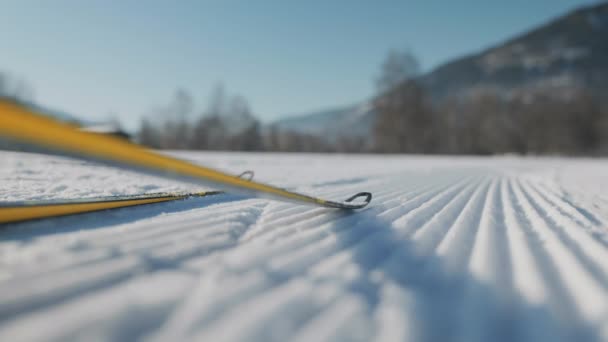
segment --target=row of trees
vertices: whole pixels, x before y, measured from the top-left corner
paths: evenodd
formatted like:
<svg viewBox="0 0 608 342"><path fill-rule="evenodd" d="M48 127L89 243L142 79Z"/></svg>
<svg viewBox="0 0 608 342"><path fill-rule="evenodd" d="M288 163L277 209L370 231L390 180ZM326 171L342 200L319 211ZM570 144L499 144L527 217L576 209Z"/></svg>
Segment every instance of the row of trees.
<svg viewBox="0 0 608 342"><path fill-rule="evenodd" d="M465 96L433 102L426 89L417 81L420 71L419 62L409 51L390 51L382 67L377 81L378 93L374 102L375 122L368 137L345 136L330 140L320 136L283 131L274 126L262 126L252 114L245 99L240 96L227 96L220 85L213 93L207 109L196 115L191 95L180 89L169 104L156 110L142 122L139 138L141 143L155 148L250 151L404 153L483 154L501 154L505 153L587 155L608 154L608 107L606 103L583 88L533 88L509 94L490 89L479 89Z"/></svg>
<svg viewBox="0 0 608 342"><path fill-rule="evenodd" d="M138 137L139 142L150 147L164 149L179 149L233 151L319 152L355 152L361 150L353 146L352 139L342 139L336 143L330 143L315 135L298 133L280 130L275 126L263 127L251 112L247 102L242 96L227 96L222 86L218 86L213 92L210 99L208 108L198 113L193 104L192 96L184 90L177 90L169 104L155 109L142 119Z"/></svg>
<svg viewBox="0 0 608 342"><path fill-rule="evenodd" d="M433 101L418 80L419 68L415 57L408 51L391 51L383 65L378 82L379 94L375 101L376 120L373 131L374 141L373 152L408 153L475 154L491 154L504 153L585 155L608 154L608 103L584 88L567 87L563 86L521 89L517 92L510 92L493 89L477 89L464 96Z"/></svg>
<svg viewBox="0 0 608 342"><path fill-rule="evenodd" d="M378 97L374 103L376 122L369 137L345 136L331 141L315 135L284 131L274 126L263 126L252 114L245 100L240 96L226 97L220 87L215 91L209 107L197 115L190 95L181 89L169 104L158 109L142 120L138 137L141 143L155 148L238 151L398 153L477 154L501 154L506 153L539 154L594 155L608 153L608 108L599 99L582 89L569 89L567 96L556 97L552 91L540 89L506 97L495 91L480 90L464 98L453 98L434 104L424 88L413 79L395 85Z"/></svg>
<svg viewBox="0 0 608 342"><path fill-rule="evenodd" d="M500 154L504 153L586 155L608 154L608 106L584 89L568 89L567 96L556 97L552 89L536 89L506 97L495 91L481 90L464 98L451 98L436 104L432 104L423 88L414 81L407 81L376 100L377 118L374 130L375 152L408 153L475 154Z"/></svg>
<svg viewBox="0 0 608 342"><path fill-rule="evenodd" d="M259 139L259 123L252 116L245 100L239 96L227 98L221 85L215 90L209 107L201 114L197 116L192 96L184 90L178 90L169 104L158 108L142 119L139 137L141 143L155 148L172 149L236 150L256 150ZM238 130L230 126L231 120L239 124Z"/></svg>

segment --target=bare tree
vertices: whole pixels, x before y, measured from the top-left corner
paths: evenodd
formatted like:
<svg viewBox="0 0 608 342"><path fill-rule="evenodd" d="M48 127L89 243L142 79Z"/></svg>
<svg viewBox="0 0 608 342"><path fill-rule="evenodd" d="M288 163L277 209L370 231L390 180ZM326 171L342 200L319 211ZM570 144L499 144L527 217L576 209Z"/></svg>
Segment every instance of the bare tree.
<svg viewBox="0 0 608 342"><path fill-rule="evenodd" d="M141 122L141 125L138 133L138 137L139 143L152 148L161 148L162 134L158 127L151 123L150 120L144 117Z"/></svg>
<svg viewBox="0 0 608 342"><path fill-rule="evenodd" d="M374 104L376 111L376 119L374 129L375 150L379 152L404 153L432 153L435 147L434 132L434 112L423 88L414 81L407 81L391 89L377 99Z"/></svg>
<svg viewBox="0 0 608 342"><path fill-rule="evenodd" d="M388 54L381 67L381 71L377 81L377 86L380 93L387 91L406 81L413 79L419 75L420 71L420 65L417 58L415 56L411 51L407 50L402 51L392 49Z"/></svg>
<svg viewBox="0 0 608 342"><path fill-rule="evenodd" d="M226 107L226 98L224 88L222 84L218 83L214 88L211 93L208 107L205 114L209 116L219 116L225 113Z"/></svg>
<svg viewBox="0 0 608 342"><path fill-rule="evenodd" d="M175 127L173 132L175 140L177 144L176 148L181 149L185 149L189 148L189 143L191 139L191 134L190 123L191 119L190 117L194 109L194 102L192 96L185 89L178 89L175 94L171 107L176 119Z"/></svg>

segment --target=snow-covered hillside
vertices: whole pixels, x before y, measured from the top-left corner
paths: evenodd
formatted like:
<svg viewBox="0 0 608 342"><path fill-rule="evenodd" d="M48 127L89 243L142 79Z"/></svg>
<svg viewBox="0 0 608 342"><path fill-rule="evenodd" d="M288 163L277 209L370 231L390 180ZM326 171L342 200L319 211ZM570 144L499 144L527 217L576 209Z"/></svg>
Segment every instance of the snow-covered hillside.
<svg viewBox="0 0 608 342"><path fill-rule="evenodd" d="M285 118L272 124L282 130L306 134L310 134L331 140L349 136L364 137L369 136L373 126L375 115L370 101L359 104L335 109L321 111L309 114L298 115Z"/></svg>
<svg viewBox="0 0 608 342"><path fill-rule="evenodd" d="M180 157L237 173L248 168L256 171L256 179L330 198L343 199L358 191L373 191L374 199L368 208L353 213L229 195L222 195L0 227L0 341L138 340L159 341L372 341L560 341L608 340L608 160L497 157L473 158L263 154L175 153ZM4 153L0 154L0 201L77 197L176 190L199 190L191 186L75 161L32 154Z"/></svg>

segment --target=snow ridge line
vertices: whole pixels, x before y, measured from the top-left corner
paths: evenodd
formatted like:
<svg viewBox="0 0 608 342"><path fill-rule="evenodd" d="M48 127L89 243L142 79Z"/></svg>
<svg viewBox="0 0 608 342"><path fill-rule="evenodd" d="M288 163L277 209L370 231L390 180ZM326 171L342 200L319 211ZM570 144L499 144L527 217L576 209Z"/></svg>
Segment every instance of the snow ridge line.
<svg viewBox="0 0 608 342"><path fill-rule="evenodd" d="M552 272L541 273L543 263L548 263L547 257L539 248L541 244L538 238L528 225L529 223L523 216L515 200L511 185L512 177L506 177L501 183L501 195L502 209L504 216L504 225L509 246L512 280L506 290L510 295L510 303L514 306L513 314L522 318L517 322L515 333L516 339L533 340L559 340L560 333L563 329L546 316L537 314L541 310L535 311L526 310L527 306L540 308L547 305L549 297L554 294L547 283L547 274L552 275Z"/></svg>
<svg viewBox="0 0 608 342"><path fill-rule="evenodd" d="M529 180L525 182L527 187L536 193L546 202L552 207L559 212L560 216L563 216L574 222L577 226L584 227L589 230L591 230L599 224L595 221L585 216L579 211L575 209L572 205L561 198L555 195L552 191L544 190L537 184Z"/></svg>
<svg viewBox="0 0 608 342"><path fill-rule="evenodd" d="M561 301L549 300L548 304L553 307L554 312L564 324L569 324L569 334L577 335L586 330L581 328L587 324L598 324L606 313L606 307L605 293L602 288L585 269L581 263L572 252L559 239L556 235L546 224L541 216L527 199L522 190L519 180L515 179L511 183L510 189L513 196L528 222L525 226L530 234L537 236L537 248L534 250L543 253L536 256L545 265L540 269L553 295L546 298L561 298Z"/></svg>
<svg viewBox="0 0 608 342"><path fill-rule="evenodd" d="M313 232L320 232L314 235L321 237L326 237L324 226L315 228L312 230L308 229L303 231L298 235L307 234ZM328 228L333 232L336 232L342 230L342 226L335 225L336 221L332 221L333 225ZM419 206L421 206L428 202L423 198L422 200L425 201L421 203L419 198L417 197L411 200L416 202ZM348 233L350 234L351 238L354 231L355 233L354 227L350 226ZM368 224L364 225L360 224L355 227L358 228L365 227L369 231ZM286 250L293 254L293 248L296 246L289 246L290 248ZM381 217L382 212L377 215ZM315 239L314 242L319 241ZM337 220L343 219L342 217ZM326 223L329 224L330 222ZM369 210L372 208L368 209Z"/></svg>
<svg viewBox="0 0 608 342"><path fill-rule="evenodd" d="M277 231L277 234L272 235L272 239L283 237L289 234L290 229L284 229L283 224L294 224L295 227L299 227L309 225L316 225L333 221L332 218L337 219L346 215L336 215L336 213L329 213L327 210L322 213L330 215L325 215L325 218L316 215L305 220L301 218L295 222L286 221L274 222L269 225L264 227L264 231ZM395 194L401 193L405 190L400 187L395 189L382 192L383 191L377 191L378 195L374 198L375 204L372 211L380 213L377 215L383 215L388 209L384 209L388 204L398 208L401 203L393 198ZM400 197L413 195L417 195L424 191L417 186L410 190L408 185L408 191ZM373 208L369 208L362 211L365 212Z"/></svg>
<svg viewBox="0 0 608 342"><path fill-rule="evenodd" d="M165 241L161 242L154 240L136 248L126 248L122 246L112 247L114 252L90 263L83 265L73 264L66 268L20 278L10 281L0 283L0 320L3 316L3 308L12 313L37 310L46 305L56 304L74 297L83 295L89 291L98 291L102 288L115 285L120 281L127 280L134 271L143 272L158 271L163 268L175 268L178 264L191 257L204 255L222 249L233 247L238 240L238 236L234 237L224 234L219 238L209 239L209 237L195 238L187 233L176 236L171 235L171 241ZM125 263L122 261L131 261L126 269L117 273L111 265ZM241 221L238 229L246 230L248 225L254 224ZM261 212L261 208L257 205L258 211L251 211L254 220ZM136 253L138 249L145 251L151 247L155 247L151 252ZM33 286L23 288L22 283L25 281ZM98 271L111 266L108 273ZM94 282L95 286L85 285ZM54 295L49 296L47 291Z"/></svg>
<svg viewBox="0 0 608 342"><path fill-rule="evenodd" d="M177 229L168 228L169 225L173 225L180 222L170 219L163 218L164 223L153 225L148 232L141 227L146 227L146 221L140 221L123 225L113 229L121 232L117 235L112 235L105 233L90 232L93 238L85 242L77 242L67 247L65 252L61 250L58 252L70 256L67 263L61 262L57 265L52 264L47 264L44 268L45 272L54 272L63 269L67 269L71 267L77 267L83 265L77 261L82 260L82 254L87 254L92 253L94 257L90 260L85 258L87 264L113 258L119 255L128 254L137 250L138 244L147 244L152 247L155 242L161 246L168 244L166 233L178 233L178 235L173 235L172 238L178 237L180 232L185 231L190 231L199 232L203 236L212 236L213 232L208 232L202 231L198 225L186 225ZM244 218L246 213L254 214L256 206L252 206L244 211L231 207L229 208L234 215L230 216L221 216L225 218ZM202 225L212 224L212 230L213 231L218 229L213 228L213 224L220 222L217 218L213 218L201 217ZM221 206L217 211L221 213ZM34 273L41 274L38 270ZM139 246L140 249L146 246Z"/></svg>
<svg viewBox="0 0 608 342"><path fill-rule="evenodd" d="M547 212L551 212L551 218L559 222L563 222L570 227L574 227L572 230L573 234L589 236L583 239L589 239L596 240L590 243L594 249L600 248L608 253L608 243L606 239L608 236L605 230L602 231L602 223L589 213L583 214L580 208L575 207L564 197L557 197L550 191L534 185L530 181L529 185L533 192L539 195L541 200L546 203ZM584 231L580 231L580 228L584 228ZM598 243L601 246L597 247Z"/></svg>
<svg viewBox="0 0 608 342"><path fill-rule="evenodd" d="M589 221L595 225L600 226L604 224L598 217L598 216L592 213L588 210L581 207L572 202L570 198L571 195L560 186L561 185L555 184L554 186L550 186L544 182L538 182L538 185L541 186L546 190L545 193L548 193L566 204L569 209L570 207L572 211L579 213ZM596 198L606 201L606 199L600 195Z"/></svg>
<svg viewBox="0 0 608 342"><path fill-rule="evenodd" d="M359 229L367 233L374 232L374 230L371 230L367 227L365 225L359 224ZM269 256L269 259L275 260L276 259L280 259L282 258L276 255L275 255L273 256ZM352 227L346 231L342 231L345 232L351 232L357 228L353 227ZM237 318L233 318L228 317L223 320L227 321L231 321ZM237 314L235 311L236 316L237 315L243 315L239 309ZM251 269L251 266L247 266L242 268L243 269ZM267 292L276 291L276 287L275 290L271 289L268 289ZM323 260L329 260L324 257ZM366 242L370 239L365 239ZM255 296L260 295L259 293ZM376 235L378 234L374 234L374 236ZM288 285L283 285L286 286Z"/></svg>
<svg viewBox="0 0 608 342"><path fill-rule="evenodd" d="M386 248L389 252L383 257L380 259L376 259L376 262L375 262L371 264L367 264L363 267L368 268L369 268L370 272L376 272L372 269L378 268L382 268L382 266L386 264L382 262L383 258L385 260L390 259L390 256L395 254L399 248L397 244L395 244L396 241L398 244L398 240L393 242L391 245L393 245L392 247L386 246ZM360 243L359 245L364 244L363 241L368 242L372 241L372 239L380 237L383 234L379 233L378 233L373 235L373 237L369 238L367 238ZM373 265L378 265L377 267Z"/></svg>
<svg viewBox="0 0 608 342"><path fill-rule="evenodd" d="M310 236L310 234L318 234L314 232L321 232L324 237L325 235L323 227L329 224L333 224L337 221L345 219L352 215L339 215L334 212L326 212L324 216L322 216L317 220L301 220L294 224L289 228L285 227L275 226L275 222L272 222L269 227L278 232L269 238L265 238L264 241L273 241L277 239L277 237L282 237L281 242L282 247L279 246L280 250L291 253L295 250L292 249L299 246L302 247L302 242L292 241L288 236L297 233L298 239L299 239L303 236ZM390 197L395 192L389 191L386 196L381 195L379 199L374 199L377 204L366 210L371 210L374 212L382 211L382 197ZM268 257L277 257L280 255L276 255L277 250L275 251L267 250L269 254ZM263 230L267 230L266 221L263 225ZM367 213L365 209L362 213ZM394 191L400 191L398 188ZM263 241L258 241L255 243L259 243Z"/></svg>
<svg viewBox="0 0 608 342"><path fill-rule="evenodd" d="M250 242L261 238L267 241L272 241L291 234L296 228L312 224L323 224L350 214L348 213L342 213L322 208L309 208L305 209L297 208L300 209L291 215L268 220L268 219L261 221L264 225L252 231L252 233L244 236L244 241ZM374 191L374 202L380 202L385 198L399 192L399 189L392 189L394 190Z"/></svg>
<svg viewBox="0 0 608 342"><path fill-rule="evenodd" d="M553 230L563 244L567 246L576 256L592 276L596 279L598 283L604 286L605 290L608 290L608 263L595 261L608 260L608 250L601 243L588 233L584 226L575 221L570 220L569 216L559 214L561 213L554 203L545 201L544 198L537 193L525 189L524 194L526 198L541 216L545 222L547 226Z"/></svg>

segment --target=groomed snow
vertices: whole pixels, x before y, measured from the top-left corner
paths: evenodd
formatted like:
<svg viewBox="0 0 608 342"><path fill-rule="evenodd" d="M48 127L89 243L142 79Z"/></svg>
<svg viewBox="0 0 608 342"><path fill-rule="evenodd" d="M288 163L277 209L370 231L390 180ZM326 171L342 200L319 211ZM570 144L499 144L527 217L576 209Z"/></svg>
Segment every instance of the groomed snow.
<svg viewBox="0 0 608 342"><path fill-rule="evenodd" d="M159 341L419 341L581 341L608 340L608 160L500 157L468 158L408 156L366 156L212 153L179 153L172 154L237 174L246 169L256 170L256 180L338 200L363 190L375 193L369 208L353 213L229 195L159 204L18 224L0 226L0 341L138 340ZM194 191L202 188L67 159L30 154L0 152L0 201L70 198L166 191Z"/></svg>

